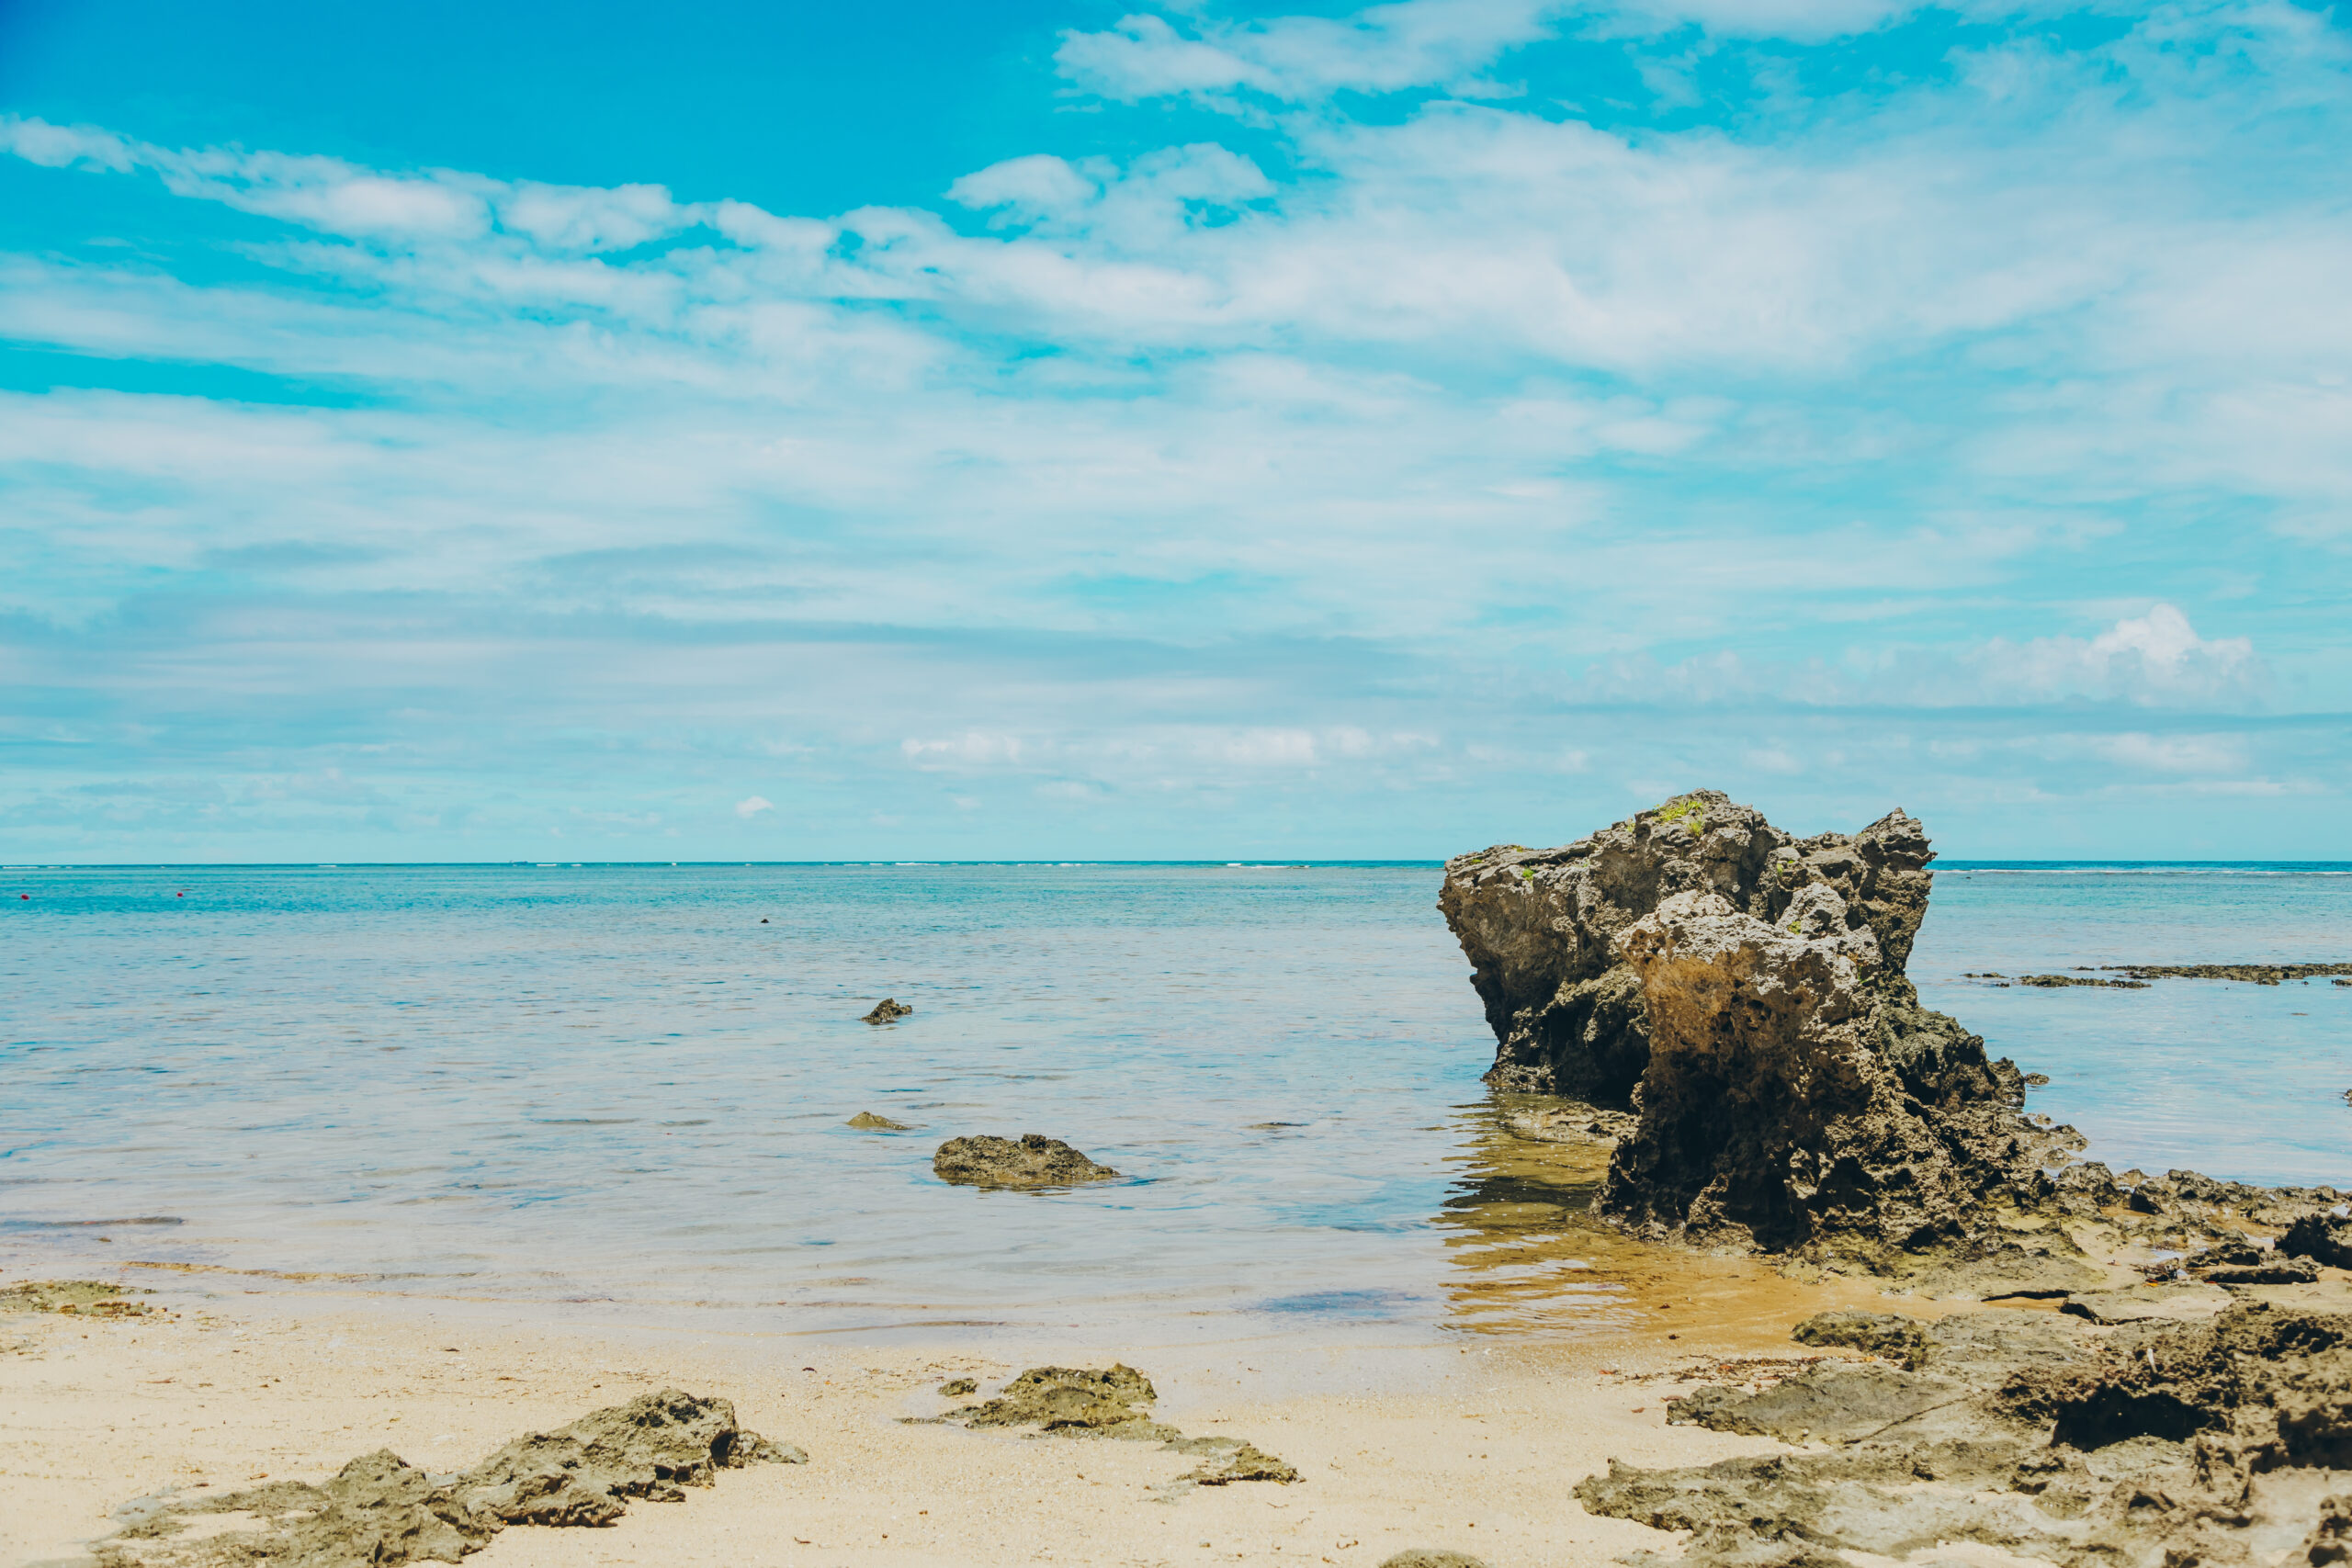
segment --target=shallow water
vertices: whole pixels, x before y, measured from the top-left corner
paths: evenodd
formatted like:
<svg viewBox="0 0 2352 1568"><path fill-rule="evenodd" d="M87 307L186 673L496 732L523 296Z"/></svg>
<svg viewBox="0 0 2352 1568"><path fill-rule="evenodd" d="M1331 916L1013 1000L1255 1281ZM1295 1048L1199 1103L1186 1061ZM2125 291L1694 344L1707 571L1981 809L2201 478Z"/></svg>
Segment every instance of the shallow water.
<svg viewBox="0 0 2352 1568"><path fill-rule="evenodd" d="M0 968L0 1250L19 1269L133 1259L358 1277L378 1290L727 1312L803 1330L874 1333L1153 1323L1174 1333L1417 1337L1434 1327L1594 1329L1619 1319L1645 1287L1642 1267L1577 1213L1595 1175L1589 1159L1504 1136L1479 1080L1493 1047L1424 865L1159 866L180 868L8 872ZM2299 873L1947 873L1912 967L1928 996L2052 1082L2034 1103L2093 1134L2109 1163L2351 1185L2352 989L2165 981L2148 991L1995 990L1959 975L2133 961L2346 957L2352 874L2318 867ZM1027 1131L1066 1137L1128 1179L1064 1193L988 1193L938 1184L929 1153L944 1135ZM914 1134L857 1134L842 1124L863 1109L917 1124ZM857 1021L884 994L915 1005L911 1018L879 1029Z"/></svg>

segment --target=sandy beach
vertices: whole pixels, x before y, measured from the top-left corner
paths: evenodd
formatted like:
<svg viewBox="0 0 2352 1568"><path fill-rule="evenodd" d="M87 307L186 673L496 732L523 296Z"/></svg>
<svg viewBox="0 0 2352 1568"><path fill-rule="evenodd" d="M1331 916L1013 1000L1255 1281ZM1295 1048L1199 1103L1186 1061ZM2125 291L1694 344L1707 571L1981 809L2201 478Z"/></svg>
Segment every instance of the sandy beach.
<svg viewBox="0 0 2352 1568"><path fill-rule="evenodd" d="M149 1311L136 1317L25 1312L0 1318L0 1561L76 1564L148 1499L237 1489L266 1478L317 1480L380 1446L435 1472L458 1469L513 1438L670 1385L732 1399L744 1426L805 1450L809 1462L731 1471L679 1504L638 1503L615 1527L593 1531L510 1529L473 1560L490 1563L1187 1563L1296 1561L1374 1564L1408 1547L1448 1548L1507 1564L1598 1563L1671 1536L1581 1510L1568 1490L1611 1458L1649 1465L1698 1462L1778 1445L1666 1422L1666 1400L1726 1359L1813 1359L1785 1331L1809 1311L1876 1299L1871 1285L1797 1286L1744 1267L1644 1306L1639 1327L1560 1342L1462 1334L1460 1343L1379 1348L1271 1344L1121 1351L1159 1386L1158 1416L1190 1433L1239 1435L1295 1465L1303 1482L1170 1489L1192 1461L1148 1444L982 1432L905 1422L947 1407L935 1389L951 1377L990 1382L1038 1363L1108 1364L1100 1348L1023 1344L1015 1359L971 1347L840 1345L822 1337L729 1334L617 1323L582 1327L503 1306L315 1292L243 1276L124 1269Z"/></svg>

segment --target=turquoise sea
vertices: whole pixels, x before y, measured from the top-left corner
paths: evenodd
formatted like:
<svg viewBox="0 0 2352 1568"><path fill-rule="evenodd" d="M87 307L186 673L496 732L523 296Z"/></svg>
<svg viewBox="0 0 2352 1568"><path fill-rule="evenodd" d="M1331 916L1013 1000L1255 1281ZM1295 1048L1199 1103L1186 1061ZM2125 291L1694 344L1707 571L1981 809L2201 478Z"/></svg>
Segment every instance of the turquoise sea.
<svg viewBox="0 0 2352 1568"><path fill-rule="evenodd" d="M1493 1045L1435 899L1433 864L576 865L17 869L0 874L0 1267L50 1272L136 1261L335 1277L332 1288L713 1314L800 1330L873 1335L1124 1323L1218 1335L1512 1325L1472 1283L1511 1274L1530 1322L1601 1321L1621 1286L1579 1253L1576 1184L1521 1168L1480 1081ZM2083 1129L2109 1165L2352 1187L2352 987L2165 981L2144 991L2004 989L1962 976L2124 963L2352 959L2352 865L1944 864L1912 970L1926 996L2049 1082L2033 1105ZM929 1156L945 1135L1032 1131L1062 1136L1126 1174L1123 1182L1055 1194L979 1192L936 1182ZM875 1135L842 1125L869 1109L921 1129ZM858 1021L886 994L916 1010L887 1028Z"/></svg>

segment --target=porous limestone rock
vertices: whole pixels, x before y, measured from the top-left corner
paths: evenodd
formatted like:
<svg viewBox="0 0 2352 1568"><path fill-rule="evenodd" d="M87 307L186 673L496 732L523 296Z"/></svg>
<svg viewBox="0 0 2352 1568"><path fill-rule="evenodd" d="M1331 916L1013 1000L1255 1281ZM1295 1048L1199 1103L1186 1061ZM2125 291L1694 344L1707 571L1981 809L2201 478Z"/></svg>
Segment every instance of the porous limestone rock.
<svg viewBox="0 0 2352 1568"><path fill-rule="evenodd" d="M1680 1402L1690 1423L1815 1445L1679 1469L1643 1470L1616 1462L1576 1489L1589 1512L1694 1533L1676 1561L1689 1568L1851 1568L1861 1552L1920 1562L1962 1540L2068 1568L2154 1568L2343 1562L2352 1528L2345 1500L2352 1466L2352 1318L2254 1303L2236 1304L2204 1325L2137 1325L2110 1329L2046 1314L1993 1313L1912 1325L1899 1337L1920 1347L1919 1365L1901 1371L1824 1361L1761 1393L1719 1387ZM1620 1561L1659 1565L1659 1555L1637 1552Z"/></svg>
<svg viewBox="0 0 2352 1568"><path fill-rule="evenodd" d="M1898 809L1859 833L1797 838L1715 791L1685 795L1559 850L1499 848L1449 862L1441 906L1462 943L1500 1045L1490 1082L1630 1105L1639 1121L1616 1149L1596 1208L1640 1235L1725 1249L1782 1252L1894 1274L1965 1266L1936 1288L1967 1294L1970 1276L1992 1281L1978 1294L2062 1293L2100 1281L2054 1226L2023 1237L1990 1227L1996 1212L2039 1210L2052 1194L2044 1169L2081 1143L2068 1129L2040 1129L2023 1116L2023 1076L1950 1017L1923 1009L1903 971L1928 905L1933 853L1919 824Z"/></svg>
<svg viewBox="0 0 2352 1568"><path fill-rule="evenodd" d="M682 1485L709 1486L718 1470L763 1462L806 1462L801 1451L740 1428L730 1402L669 1389L597 1411L553 1432L527 1434L458 1476L433 1476L386 1449L357 1458L319 1485L284 1481L206 1500L166 1505L95 1549L106 1568L241 1568L266 1563L292 1568L382 1568L423 1561L455 1562L511 1525L603 1526L620 1517L629 1499L680 1500ZM261 1520L259 1528L176 1540L188 1515L250 1514Z"/></svg>
<svg viewBox="0 0 2352 1568"><path fill-rule="evenodd" d="M958 1137L944 1142L934 1153L934 1174L951 1183L988 1187L1031 1188L1070 1185L1117 1179L1120 1172L1094 1161L1066 1142L1032 1133L1014 1140L987 1135Z"/></svg>
<svg viewBox="0 0 2352 1568"><path fill-rule="evenodd" d="M1196 1485L1220 1486L1251 1480L1288 1483L1302 1480L1295 1468L1243 1439L1227 1436L1194 1438L1154 1418L1148 1408L1158 1397L1148 1376L1122 1363L1104 1369L1043 1367L1025 1370L992 1399L955 1410L938 1420L969 1428L1035 1427L1041 1436L1091 1437L1153 1442L1202 1461L1171 1483L1177 1492ZM940 1392L973 1393L970 1380L958 1380Z"/></svg>

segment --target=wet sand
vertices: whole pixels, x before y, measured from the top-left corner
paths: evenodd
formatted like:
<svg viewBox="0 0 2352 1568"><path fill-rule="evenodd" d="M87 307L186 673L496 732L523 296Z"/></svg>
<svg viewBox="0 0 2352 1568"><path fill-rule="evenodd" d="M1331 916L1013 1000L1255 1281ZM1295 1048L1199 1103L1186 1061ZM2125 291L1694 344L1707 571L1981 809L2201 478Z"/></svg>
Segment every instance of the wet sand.
<svg viewBox="0 0 2352 1568"><path fill-rule="evenodd" d="M1621 1330L1563 1344L1468 1334L1435 1347L1134 1346L1119 1353L1159 1384L1158 1415L1194 1434L1241 1436L1298 1467L1303 1483L1169 1490L1193 1461L1148 1444L1008 1435L903 1422L946 1407L935 1388L949 1378L1001 1379L1039 1362L1105 1364L1100 1346L1023 1345L1012 1359L967 1346L871 1348L783 1335L724 1334L614 1323L585 1329L504 1307L304 1292L264 1280L153 1273L145 1316L17 1314L0 1318L0 1562L77 1563L137 1498L242 1488L261 1478L317 1480L380 1446L435 1472L461 1468L516 1436L669 1385L733 1399L744 1426L807 1450L810 1463L729 1472L681 1504L636 1503L619 1525L601 1530L510 1529L475 1560L490 1563L1175 1563L1296 1562L1372 1564L1408 1546L1450 1547L1501 1564L1592 1563L1672 1538L1621 1521L1586 1517L1567 1489L1611 1457L1645 1464L1684 1463L1771 1448L1770 1441L1665 1426L1665 1398L1724 1356L1805 1357L1784 1335L1798 1316L1871 1292L1761 1281L1758 1290L1650 1302L1647 1317Z"/></svg>
<svg viewBox="0 0 2352 1568"><path fill-rule="evenodd" d="M1772 1440L1666 1425L1666 1402L1728 1360L1796 1364L1819 1357L1787 1338L1798 1320L1835 1306L1893 1307L1923 1317L1989 1307L1883 1297L1876 1280L1794 1281L1755 1259L1710 1258L1634 1243L1584 1214L1606 1147L1513 1137L1495 1126L1464 1151L1467 1183L1439 1221L1452 1260L1444 1326L1381 1337L1341 1333L1182 1341L1143 1324L1130 1343L1099 1322L1070 1337L848 1343L839 1336L743 1328L743 1316L601 1309L592 1317L540 1306L402 1296L356 1282L130 1265L105 1271L153 1309L142 1316L0 1314L0 1563L84 1563L137 1499L236 1491L264 1478L316 1481L379 1447L437 1473L468 1466L510 1439L671 1385L733 1400L744 1427L807 1450L810 1463L729 1472L680 1504L637 1503L609 1529L509 1529L469 1562L529 1563L915 1564L1306 1562L1372 1565L1410 1546L1468 1551L1498 1568L1605 1562L1632 1549L1672 1550L1672 1535L1583 1513L1570 1489L1612 1459L1658 1467L1773 1450ZM947 1409L937 1385L955 1377L992 1384L1033 1365L1106 1366L1116 1359L1144 1371L1160 1391L1155 1416L1193 1435L1240 1437L1297 1467L1302 1483L1170 1488L1196 1461L1147 1443L1027 1437L905 1422ZM0 1285L55 1273L22 1253L6 1259Z"/></svg>

